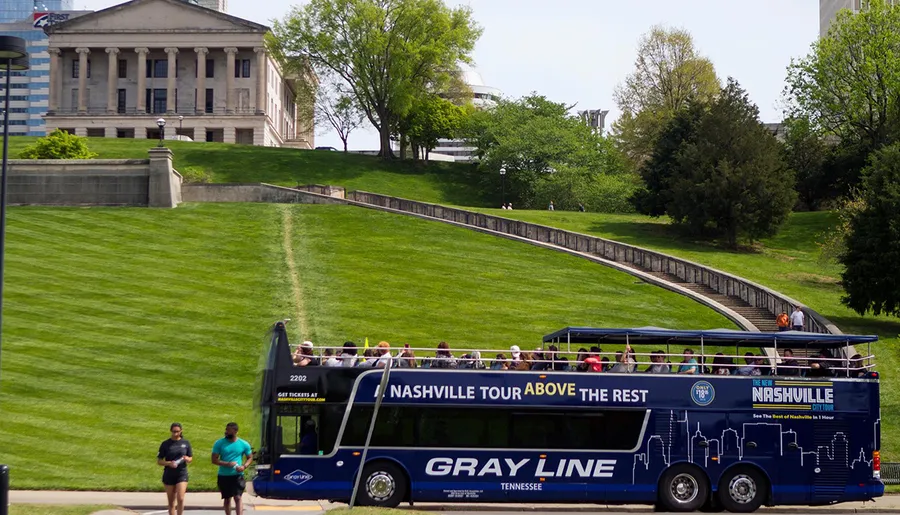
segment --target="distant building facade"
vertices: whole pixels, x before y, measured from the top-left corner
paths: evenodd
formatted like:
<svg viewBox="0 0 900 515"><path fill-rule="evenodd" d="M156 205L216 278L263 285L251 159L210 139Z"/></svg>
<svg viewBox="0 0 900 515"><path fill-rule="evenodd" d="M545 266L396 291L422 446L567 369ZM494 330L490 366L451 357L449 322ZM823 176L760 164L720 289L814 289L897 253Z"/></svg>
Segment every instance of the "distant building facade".
<svg viewBox="0 0 900 515"><path fill-rule="evenodd" d="M10 88L10 121L9 134L16 136L41 136L46 135L44 117L48 109L50 70L50 62L48 50L49 40L43 29L47 25L92 12L90 11L70 11L68 12L27 12L24 18L14 22L0 23L0 34L19 37L25 40L30 64L30 70L12 72ZM5 90L5 81L0 81L0 94ZM2 3L0 9L9 9L9 5ZM37 3L29 0L28 5ZM54 4L66 4L58 1Z"/></svg>
<svg viewBox="0 0 900 515"><path fill-rule="evenodd" d="M32 17L33 13L46 12L51 12L70 11L74 9L73 4L74 0L0 0L0 23L15 23Z"/></svg>
<svg viewBox="0 0 900 515"><path fill-rule="evenodd" d="M285 78L278 63L266 51L264 39L269 27L180 0L133 0L112 7L53 25L46 29L49 37L50 73L46 130L60 128L81 136L155 139L159 137L158 118L166 120L166 135L179 134L194 140L272 146L314 147L311 123L297 123L310 114L299 112L295 102L295 78Z"/></svg>
<svg viewBox="0 0 900 515"><path fill-rule="evenodd" d="M866 8L867 0L819 0L820 30L820 38L825 36L836 18L838 13L843 9L847 9L855 13L857 13ZM900 0L886 0L887 3L894 5L900 5Z"/></svg>

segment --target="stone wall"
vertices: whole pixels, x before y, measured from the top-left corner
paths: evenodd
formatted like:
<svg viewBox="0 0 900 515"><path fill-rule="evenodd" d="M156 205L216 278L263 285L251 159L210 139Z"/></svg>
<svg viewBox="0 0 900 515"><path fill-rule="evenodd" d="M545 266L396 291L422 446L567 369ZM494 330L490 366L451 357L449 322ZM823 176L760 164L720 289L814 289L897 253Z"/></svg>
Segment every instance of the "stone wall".
<svg viewBox="0 0 900 515"><path fill-rule="evenodd" d="M8 204L13 205L29 205L78 206L82 205L123 206L176 207L180 199L181 176L172 169L172 153L167 148L150 149L150 159L108 160L10 160L8 171Z"/></svg>
<svg viewBox="0 0 900 515"><path fill-rule="evenodd" d="M250 184L184 184L181 190L183 201L188 202L259 202L282 203L325 204L348 204L343 198L262 183L252 183Z"/></svg>
<svg viewBox="0 0 900 515"><path fill-rule="evenodd" d="M336 186L313 184L307 185L299 185L295 187L295 189L310 192L342 199L346 198L346 193L345 188Z"/></svg>

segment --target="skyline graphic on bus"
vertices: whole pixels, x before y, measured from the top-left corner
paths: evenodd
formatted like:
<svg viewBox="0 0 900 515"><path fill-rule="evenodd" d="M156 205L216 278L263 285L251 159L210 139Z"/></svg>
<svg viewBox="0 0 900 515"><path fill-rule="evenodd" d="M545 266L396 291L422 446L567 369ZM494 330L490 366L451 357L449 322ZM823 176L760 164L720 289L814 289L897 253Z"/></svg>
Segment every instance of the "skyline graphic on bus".
<svg viewBox="0 0 900 515"><path fill-rule="evenodd" d="M703 449L704 455L702 461L704 466L710 466L710 457L714 456L713 464L722 464L722 457L731 457L741 461L744 457L744 443L755 434L748 434L748 429L762 426L777 429L778 433L777 439L779 456L784 456L784 435L793 435L793 440L787 443L797 443L798 433L792 429L784 429L784 424L780 422L764 422L742 423L743 437L738 430L729 426L721 432L720 438L707 438L702 431L700 422L696 422L696 432L689 434L691 422L688 413L684 410L684 419L679 419L675 410L670 410L668 421L668 439L665 435L653 434L647 439L644 451L635 453L634 458L632 478L633 484L637 484L638 465L643 465L645 472L650 469L652 457L661 457L665 466L671 465L671 453L674 439L672 435L686 434L688 461L697 464L695 452L698 448ZM797 450L800 457L800 466L806 466L805 455L815 455L815 466L821 465L823 452L830 462L840 462L836 445L843 444L843 455L844 466L849 469L854 469L857 464L864 464L868 467L872 467L872 459L866 459L865 447L861 445L859 457L850 462L850 443L842 430L832 434L830 445L818 445L814 451L804 451L802 446L798 445ZM875 421L873 429L876 442L881 419ZM762 435L761 441L774 436L774 430L768 435ZM654 442L659 442L658 450L650 449ZM697 446L702 441L710 445L705 448ZM733 435L730 444L726 439L729 435ZM711 450L714 442L716 451ZM683 428L678 428L678 424L683 424Z"/></svg>

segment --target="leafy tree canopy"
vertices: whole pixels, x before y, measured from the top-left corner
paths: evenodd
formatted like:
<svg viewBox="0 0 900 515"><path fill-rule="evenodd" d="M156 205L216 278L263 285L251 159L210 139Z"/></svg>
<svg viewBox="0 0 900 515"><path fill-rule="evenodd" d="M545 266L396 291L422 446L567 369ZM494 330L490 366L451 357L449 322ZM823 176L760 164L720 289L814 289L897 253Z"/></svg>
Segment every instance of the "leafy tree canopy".
<svg viewBox="0 0 900 515"><path fill-rule="evenodd" d="M471 9L467 7L449 8L440 0L311 0L306 5L294 8L283 21L274 23L273 31L284 59L299 58L306 59L314 70L333 73L345 82L357 103L380 134L381 155L391 156L390 139L393 123L410 110L416 98L424 92L439 91L453 79L459 62L467 62L482 31L472 19Z"/></svg>

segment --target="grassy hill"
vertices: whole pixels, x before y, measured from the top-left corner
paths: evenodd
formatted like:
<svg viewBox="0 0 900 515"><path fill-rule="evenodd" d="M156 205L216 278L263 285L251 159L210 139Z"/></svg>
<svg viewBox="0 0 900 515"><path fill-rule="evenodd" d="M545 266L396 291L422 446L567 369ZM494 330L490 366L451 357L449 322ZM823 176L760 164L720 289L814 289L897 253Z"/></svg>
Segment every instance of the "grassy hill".
<svg viewBox="0 0 900 515"><path fill-rule="evenodd" d="M202 168L211 173L214 182L264 182L285 186L314 183L342 186L350 190L364 190L426 201L473 206L491 205L481 197L470 165L438 162L425 163L389 162L376 157L338 152L302 150L217 143L166 141L166 146L173 149L176 169L189 166ZM147 158L147 149L157 146L158 140L136 139L88 138L88 146L103 159ZM22 149L37 139L32 137L11 137L10 142L10 156L15 159Z"/></svg>
<svg viewBox="0 0 900 515"><path fill-rule="evenodd" d="M343 206L188 204L173 210L114 208L12 208L9 214L3 356L0 395L2 461L12 466L12 488L126 489L161 490L154 456L172 421L181 421L199 459L192 467L192 489L213 489L215 469L205 458L228 421L237 420L244 436L253 437L252 387L265 331L276 318L290 317L293 338L309 337L319 345L339 345L346 339L380 341L430 347L445 339L454 347L508 348L509 344L538 345L542 335L567 325L633 325L637 323L682 328L730 327L728 320L683 297L637 281L632 277L567 255L428 221Z"/></svg>
<svg viewBox="0 0 900 515"><path fill-rule="evenodd" d="M751 251L729 251L701 242L692 242L681 237L664 220L637 215L616 215L588 213L483 209L484 212L594 235L667 253L735 274L774 289L804 303L835 323L846 333L877 334L881 341L872 348L882 379L882 415L885 421L883 436L884 457L888 461L900 461L900 427L894 421L900 420L900 357L896 351L900 341L900 320L889 317L860 316L841 304L840 266L822 260L818 243L837 221L836 214L827 212L793 213L787 224L777 236L763 240Z"/></svg>

